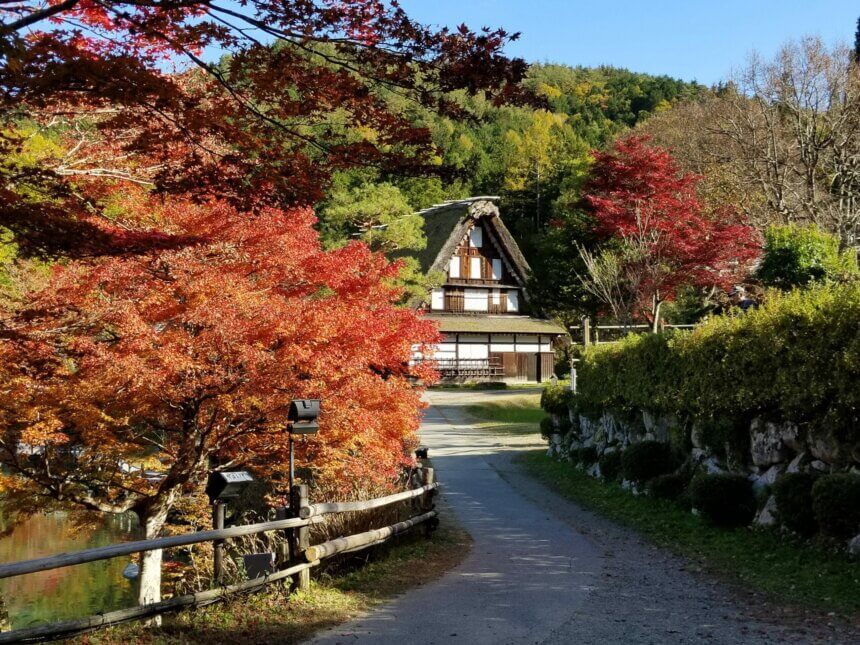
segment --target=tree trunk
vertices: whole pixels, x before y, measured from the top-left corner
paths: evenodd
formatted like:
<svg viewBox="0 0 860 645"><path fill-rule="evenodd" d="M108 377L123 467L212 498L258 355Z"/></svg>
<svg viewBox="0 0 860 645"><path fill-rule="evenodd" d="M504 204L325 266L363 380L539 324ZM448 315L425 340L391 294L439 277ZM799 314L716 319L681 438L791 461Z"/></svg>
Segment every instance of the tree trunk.
<svg viewBox="0 0 860 645"><path fill-rule="evenodd" d="M150 604L161 601L161 578L162 550L155 550L141 553L138 600L140 605ZM155 503L140 515L145 532L145 540L157 538L165 522L170 505L166 500L159 503ZM161 624L161 616L156 616L149 620L147 624L156 626Z"/></svg>
<svg viewBox="0 0 860 645"><path fill-rule="evenodd" d="M653 333L657 333L659 330L660 312L661 306L663 301L655 295L653 299L652 312L653 319L652 328Z"/></svg>

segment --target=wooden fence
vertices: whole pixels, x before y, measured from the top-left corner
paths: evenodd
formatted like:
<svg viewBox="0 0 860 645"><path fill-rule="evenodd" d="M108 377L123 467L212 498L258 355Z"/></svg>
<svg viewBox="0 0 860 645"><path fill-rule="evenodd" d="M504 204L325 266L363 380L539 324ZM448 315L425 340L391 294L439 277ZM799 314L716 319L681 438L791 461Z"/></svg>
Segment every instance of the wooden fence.
<svg viewBox="0 0 860 645"><path fill-rule="evenodd" d="M289 550L279 559L278 570L241 582L172 598L156 603L107 612L85 618L58 622L0 633L0 644L32 642L64 638L127 621L146 618L188 607L199 607L219 601L237 593L257 591L270 583L291 578L293 589L308 589L310 569L334 555L362 550L382 543L423 523L429 532L439 523L433 501L437 488L432 467L417 470L418 487L400 493L365 501L309 504L306 485L294 486L291 497L292 517L273 521L191 533L154 539L120 543L69 553L0 565L0 579L139 553L213 541L217 546L227 539L276 531L286 531ZM335 539L313 546L309 542L309 526L324 521L324 515L365 511L402 502L415 499L414 513L409 519L381 528Z"/></svg>
<svg viewBox="0 0 860 645"><path fill-rule="evenodd" d="M648 333L654 328L649 324L615 325L603 325L595 324L588 318L584 318L580 325L574 325L569 328L572 340L577 343L586 345L613 342L621 339L629 333ZM691 329L697 326L693 324L660 324L659 330L672 329Z"/></svg>

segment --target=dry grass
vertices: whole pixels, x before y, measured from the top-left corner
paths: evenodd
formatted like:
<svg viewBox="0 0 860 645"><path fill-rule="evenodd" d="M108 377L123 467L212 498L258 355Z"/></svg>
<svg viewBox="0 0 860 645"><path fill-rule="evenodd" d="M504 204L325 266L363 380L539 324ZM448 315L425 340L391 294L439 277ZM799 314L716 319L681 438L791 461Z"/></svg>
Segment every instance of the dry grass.
<svg viewBox="0 0 860 645"><path fill-rule="evenodd" d="M310 591L289 596L283 586L273 586L258 594L237 597L222 603L165 617L162 628L150 630L138 623L121 626L80 637L73 642L106 645L118 645L132 642L149 645L210 644L235 641L254 643L294 643L302 641L320 630L337 625L365 613L394 596L439 577L464 559L470 548L471 538L455 522L451 513L440 507L441 523L430 539L424 538L419 529L393 543L355 556L338 564L338 574L323 574L312 582Z"/></svg>

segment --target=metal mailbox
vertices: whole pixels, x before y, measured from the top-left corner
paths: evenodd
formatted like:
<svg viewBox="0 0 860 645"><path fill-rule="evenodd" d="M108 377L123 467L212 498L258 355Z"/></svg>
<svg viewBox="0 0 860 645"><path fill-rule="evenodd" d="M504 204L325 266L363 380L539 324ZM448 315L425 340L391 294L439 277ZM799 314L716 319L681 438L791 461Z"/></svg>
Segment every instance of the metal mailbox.
<svg viewBox="0 0 860 645"><path fill-rule="evenodd" d="M205 492L209 497L210 503L230 499L238 498L242 492L254 479L250 473L246 471L236 471L232 472L214 472L209 475Z"/></svg>

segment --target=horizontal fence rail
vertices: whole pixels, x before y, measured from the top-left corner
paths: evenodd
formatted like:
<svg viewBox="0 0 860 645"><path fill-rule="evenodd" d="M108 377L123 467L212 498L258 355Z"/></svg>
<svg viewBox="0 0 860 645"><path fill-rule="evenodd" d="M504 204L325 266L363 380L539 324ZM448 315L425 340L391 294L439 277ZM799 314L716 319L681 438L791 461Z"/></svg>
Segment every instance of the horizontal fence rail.
<svg viewBox="0 0 860 645"><path fill-rule="evenodd" d="M112 558L146 551L157 550L217 540L226 539L285 529L301 527L320 522L322 518L291 518L288 519L186 534L146 540L134 541L94 548L66 554L62 554L8 564L0 565L0 579Z"/></svg>
<svg viewBox="0 0 860 645"><path fill-rule="evenodd" d="M653 324L632 324L628 325L612 324L595 324L588 318L584 318L581 324L568 327L572 339L585 345L610 343L618 341L627 333L647 333L653 330ZM657 329L661 331L674 329L683 330L695 329L699 324L669 324L660 322Z"/></svg>
<svg viewBox="0 0 860 645"><path fill-rule="evenodd" d="M255 591L270 583L284 579L320 564L319 560L301 564L257 578L226 586L176 597L156 603L108 612L80 619L66 621L30 628L20 629L0 634L0 644L13 643L38 642L50 639L58 639L133 620L152 617L171 611L187 607L200 607L217 602L232 594Z"/></svg>
<svg viewBox="0 0 860 645"><path fill-rule="evenodd" d="M429 512L390 526L346 537L335 539L309 548L304 551L307 561L315 561L341 553L352 551L371 546L405 531L421 523L434 519L438 516L436 511Z"/></svg>
<svg viewBox="0 0 860 645"><path fill-rule="evenodd" d="M153 539L127 542L24 561L0 565L0 579L155 550L159 550L211 541L217 543L228 539L276 531L292 532L291 556L279 566L286 567L249 580L175 597L162 601L129 608L105 612L89 617L0 632L0 645L8 643L38 642L69 637L127 621L148 618L187 607L199 607L219 601L233 594L258 591L270 583L291 578L294 588L306 588L310 569L319 565L323 559L369 548L382 543L419 525L424 525L428 535L438 523L438 515L434 509L433 498L438 488L432 468L418 468L420 486L400 493L366 501L307 504L307 486L297 486L292 513L298 517ZM323 522L326 514L366 511L418 498L422 502L413 510L414 516L386 527L334 539L316 546L309 545L307 540L309 526Z"/></svg>
<svg viewBox="0 0 860 645"><path fill-rule="evenodd" d="M362 501L326 503L314 504L300 509L300 518L310 518L326 514L364 511L382 507L421 496L437 488L439 484L433 483L414 489L372 500Z"/></svg>

